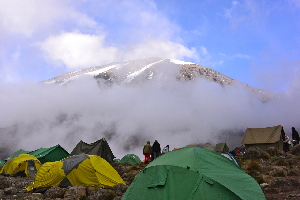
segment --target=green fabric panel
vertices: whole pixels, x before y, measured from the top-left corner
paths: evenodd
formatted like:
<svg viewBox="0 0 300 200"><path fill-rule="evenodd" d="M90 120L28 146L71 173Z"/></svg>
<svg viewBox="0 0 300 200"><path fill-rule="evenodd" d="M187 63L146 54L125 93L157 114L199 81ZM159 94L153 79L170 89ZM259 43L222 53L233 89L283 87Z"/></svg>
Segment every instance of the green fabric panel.
<svg viewBox="0 0 300 200"><path fill-rule="evenodd" d="M61 160L69 156L69 153L63 148L58 144L58 145L48 148L41 148L31 152L29 152L29 154L34 156L39 159L42 164L46 163L47 162L52 162Z"/></svg>
<svg viewBox="0 0 300 200"><path fill-rule="evenodd" d="M19 150L18 151L14 153L10 156L4 160L6 162L13 157L17 156L21 154L26 154L30 151L26 151L21 149Z"/></svg>
<svg viewBox="0 0 300 200"><path fill-rule="evenodd" d="M221 153L229 152L229 149L226 143L218 143L220 144L216 144L216 146L214 150L215 151Z"/></svg>
<svg viewBox="0 0 300 200"><path fill-rule="evenodd" d="M191 170L180 168L182 167L164 166L157 166L146 169L144 172L139 173L135 178L131 185L127 190L122 199L126 200L151 199L167 200L170 199L188 199L194 188L200 175L200 174Z"/></svg>
<svg viewBox="0 0 300 200"><path fill-rule="evenodd" d="M86 143L81 140L76 146L73 150L70 155L78 155L82 153L84 153L90 155L97 155L109 162L112 163L115 157L112 152L106 140L101 139L93 143L89 144Z"/></svg>
<svg viewBox="0 0 300 200"><path fill-rule="evenodd" d="M158 168L167 166L171 169L176 168L180 168L183 170L193 171L193 173L198 173L210 180L224 188L218 189L218 191L226 191L230 197L235 195L242 199L252 200L265 199L265 196L257 182L250 176L243 171L240 167L230 160L216 152L201 148L195 147L186 147L169 152L159 157L149 164L137 177L141 174L146 174L147 170L153 168L153 172L158 171ZM191 187L188 182L191 181L195 185L194 175L184 182L183 176L179 181L179 185L174 187L185 188L186 186ZM166 185L173 185L176 183L169 183L169 180L174 180L168 177L175 174L168 172L168 176ZM130 186L127 193L135 193L133 190L134 186ZM149 182L150 177L142 179L143 182ZM170 189L166 188L164 191L170 196ZM141 177L145 177L145 175L141 175ZM146 195L148 191L144 191ZM134 185L141 184L140 182ZM204 191L207 192L214 192L212 191ZM155 175L150 175L154 177L155 179ZM221 194L223 197L225 194ZM185 196L183 199L187 199Z"/></svg>
<svg viewBox="0 0 300 200"><path fill-rule="evenodd" d="M129 154L125 155L120 161L120 164L130 163L131 164L141 163L141 161L139 157L133 154Z"/></svg>
<svg viewBox="0 0 300 200"><path fill-rule="evenodd" d="M4 166L5 162L4 161L0 159L0 167Z"/></svg>
<svg viewBox="0 0 300 200"><path fill-rule="evenodd" d="M112 161L116 162L120 162L120 159L115 159Z"/></svg>

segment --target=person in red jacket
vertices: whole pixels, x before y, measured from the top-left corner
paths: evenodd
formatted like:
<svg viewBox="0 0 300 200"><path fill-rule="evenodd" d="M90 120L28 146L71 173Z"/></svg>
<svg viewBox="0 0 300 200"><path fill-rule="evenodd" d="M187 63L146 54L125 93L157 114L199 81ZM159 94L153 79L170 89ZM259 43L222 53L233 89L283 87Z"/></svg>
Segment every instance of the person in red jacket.
<svg viewBox="0 0 300 200"><path fill-rule="evenodd" d="M150 141L147 141L147 143L145 146L144 144L143 153L145 156L145 163L144 161L145 164L149 162L150 157L152 150L150 143Z"/></svg>

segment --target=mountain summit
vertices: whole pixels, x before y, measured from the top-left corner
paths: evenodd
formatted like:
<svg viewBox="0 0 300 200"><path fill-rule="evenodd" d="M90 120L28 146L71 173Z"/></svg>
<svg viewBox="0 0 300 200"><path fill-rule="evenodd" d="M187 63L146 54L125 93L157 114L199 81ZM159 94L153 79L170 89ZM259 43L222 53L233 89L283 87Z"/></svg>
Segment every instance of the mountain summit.
<svg viewBox="0 0 300 200"><path fill-rule="evenodd" d="M108 86L115 84L139 84L145 81L148 81L156 77L163 78L173 78L179 81L194 81L201 78L211 82L214 82L226 87L232 85L243 85L245 89L249 91L263 102L267 102L273 100L277 95L271 92L250 86L216 71L196 64L173 59L153 58L144 58L146 59L131 60L119 62L113 62L113 63L95 67L88 68L77 71L64 74L41 82L44 83L53 83L63 85L76 81L80 76L89 75L97 80L98 84L104 84Z"/></svg>

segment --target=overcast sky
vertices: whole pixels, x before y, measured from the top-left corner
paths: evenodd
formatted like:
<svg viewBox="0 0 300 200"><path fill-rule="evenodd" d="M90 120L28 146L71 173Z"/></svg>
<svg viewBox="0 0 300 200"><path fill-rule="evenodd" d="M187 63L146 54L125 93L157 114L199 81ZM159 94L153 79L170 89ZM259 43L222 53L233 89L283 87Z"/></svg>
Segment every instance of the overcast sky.
<svg viewBox="0 0 300 200"><path fill-rule="evenodd" d="M1 0L0 5L0 84L21 83L28 80L37 82L79 69L107 64L114 61L142 58L153 56L168 58L174 58L195 63L215 70L249 85L277 92L285 92L296 76L300 74L299 68L300 48L300 0L271 1L251 0L228 1L206 0L200 1L162 0L127 0L123 1L105 0L98 1L88 0L50 0L46 1L30 0Z"/></svg>

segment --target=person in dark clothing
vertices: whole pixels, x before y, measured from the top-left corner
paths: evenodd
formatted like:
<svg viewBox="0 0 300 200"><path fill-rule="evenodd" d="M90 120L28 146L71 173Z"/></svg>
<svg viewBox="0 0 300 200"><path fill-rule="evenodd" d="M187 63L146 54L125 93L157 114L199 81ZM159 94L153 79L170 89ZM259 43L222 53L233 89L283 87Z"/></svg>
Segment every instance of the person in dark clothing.
<svg viewBox="0 0 300 200"><path fill-rule="evenodd" d="M294 127L292 127L292 139L297 141L294 143L293 142L294 146L298 144L299 144L299 135L297 131L296 131Z"/></svg>
<svg viewBox="0 0 300 200"><path fill-rule="evenodd" d="M161 150L160 145L156 139L152 146L153 158L153 160L157 158L158 157Z"/></svg>
<svg viewBox="0 0 300 200"><path fill-rule="evenodd" d="M283 128L282 126L281 133L282 139L284 142L285 138L285 133Z"/></svg>
<svg viewBox="0 0 300 200"><path fill-rule="evenodd" d="M283 151L285 152L289 151L289 149L288 136L286 136L284 131L283 126L281 130L281 135L283 143Z"/></svg>

